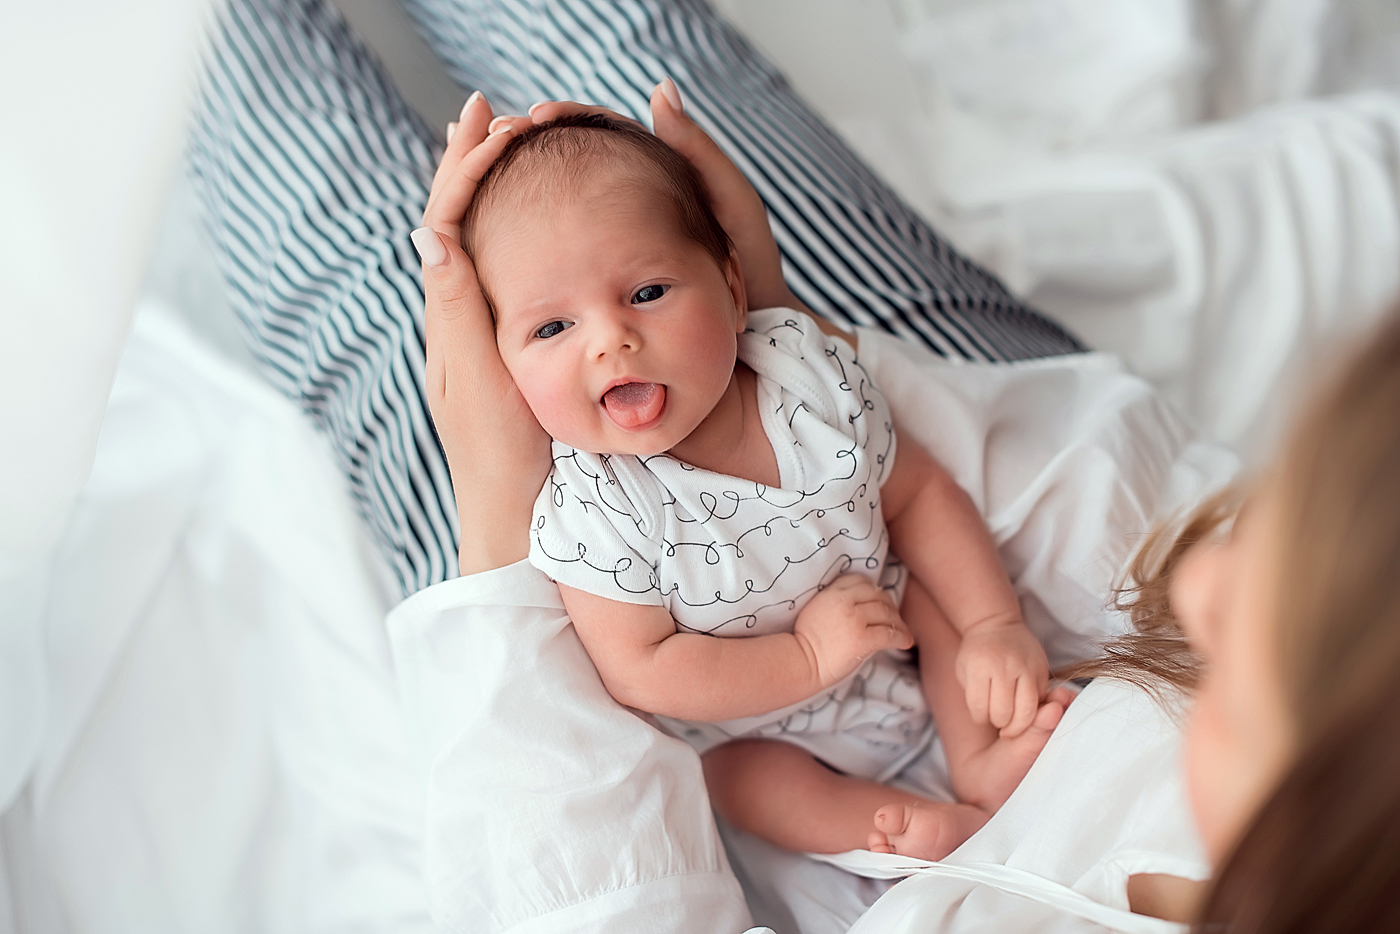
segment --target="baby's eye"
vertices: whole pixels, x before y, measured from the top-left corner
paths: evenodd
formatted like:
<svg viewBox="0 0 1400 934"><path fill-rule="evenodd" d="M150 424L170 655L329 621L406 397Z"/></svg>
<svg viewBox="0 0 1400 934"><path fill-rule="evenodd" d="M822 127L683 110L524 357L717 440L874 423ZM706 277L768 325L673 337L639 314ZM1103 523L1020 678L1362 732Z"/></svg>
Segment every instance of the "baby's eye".
<svg viewBox="0 0 1400 934"><path fill-rule="evenodd" d="M641 287L634 295L630 301L634 304L639 304L652 302L660 299L669 289L669 285L654 284Z"/></svg>
<svg viewBox="0 0 1400 934"><path fill-rule="evenodd" d="M539 328L535 333L536 337L542 339L548 339L556 336L573 325L569 323L561 321L552 321Z"/></svg>

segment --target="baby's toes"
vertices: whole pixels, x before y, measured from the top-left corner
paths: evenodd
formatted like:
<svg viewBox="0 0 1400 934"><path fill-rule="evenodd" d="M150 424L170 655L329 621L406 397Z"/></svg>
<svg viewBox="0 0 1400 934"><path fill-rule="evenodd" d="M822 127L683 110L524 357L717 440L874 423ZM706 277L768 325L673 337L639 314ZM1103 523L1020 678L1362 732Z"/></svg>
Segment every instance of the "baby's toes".
<svg viewBox="0 0 1400 934"><path fill-rule="evenodd" d="M874 822L878 831L886 835L896 835L904 833L907 829L911 818L913 809L907 805L901 804L889 804L878 809L874 816Z"/></svg>
<svg viewBox="0 0 1400 934"><path fill-rule="evenodd" d="M870 833L868 837L868 842L867 849L872 852L884 854L893 854L896 852L894 847L890 843L886 834L877 830Z"/></svg>
<svg viewBox="0 0 1400 934"><path fill-rule="evenodd" d="M1036 717L1029 726L1036 731L1049 732L1060 725L1060 718L1064 716L1064 704L1054 700L1046 700L1036 712Z"/></svg>

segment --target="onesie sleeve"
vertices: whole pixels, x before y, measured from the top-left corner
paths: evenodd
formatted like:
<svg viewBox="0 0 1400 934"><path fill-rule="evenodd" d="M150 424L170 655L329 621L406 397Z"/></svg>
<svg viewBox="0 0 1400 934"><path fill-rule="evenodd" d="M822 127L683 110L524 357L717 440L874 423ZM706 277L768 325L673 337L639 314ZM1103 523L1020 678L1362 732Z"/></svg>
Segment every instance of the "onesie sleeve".
<svg viewBox="0 0 1400 934"><path fill-rule="evenodd" d="M808 317L809 339L822 344L823 352L815 358L814 369L823 376L836 401L838 420L844 420L845 425L838 425L857 443L867 456L877 483L882 487L891 474L896 454L896 437L892 412L884 395L859 360L856 349L846 340L825 334Z"/></svg>
<svg viewBox="0 0 1400 934"><path fill-rule="evenodd" d="M553 468L536 502L531 530L529 562L560 584L620 602L644 605L663 605L657 570L660 556L656 527L660 509L654 484L647 484L643 470L626 457L589 454L555 443Z"/></svg>
<svg viewBox="0 0 1400 934"><path fill-rule="evenodd" d="M881 487L890 475L897 450L893 418L888 402L858 358L857 350L846 340L825 334L810 316L791 309L775 308L750 313L748 330L741 336L740 355L752 368L781 385L785 394L792 394L797 404L785 403L794 424L802 417L801 410L850 439L868 463L869 474Z"/></svg>

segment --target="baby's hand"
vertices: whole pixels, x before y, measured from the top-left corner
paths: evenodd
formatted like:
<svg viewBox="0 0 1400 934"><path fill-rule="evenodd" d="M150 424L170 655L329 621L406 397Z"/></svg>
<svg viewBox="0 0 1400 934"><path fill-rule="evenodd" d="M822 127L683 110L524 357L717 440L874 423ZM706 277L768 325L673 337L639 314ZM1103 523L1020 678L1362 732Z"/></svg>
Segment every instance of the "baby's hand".
<svg viewBox="0 0 1400 934"><path fill-rule="evenodd" d="M965 689L968 706L974 721L980 724L989 722L1000 730L1002 737L1017 737L1032 723L1041 700L1048 687L1048 663L1043 648L1022 621L983 624L973 628L963 635L956 661L956 674Z"/></svg>
<svg viewBox="0 0 1400 934"><path fill-rule="evenodd" d="M855 670L869 656L883 649L912 647L913 640L892 597L863 576L848 574L838 579L815 595L801 611L795 623L794 634L807 652L822 688L835 684Z"/></svg>

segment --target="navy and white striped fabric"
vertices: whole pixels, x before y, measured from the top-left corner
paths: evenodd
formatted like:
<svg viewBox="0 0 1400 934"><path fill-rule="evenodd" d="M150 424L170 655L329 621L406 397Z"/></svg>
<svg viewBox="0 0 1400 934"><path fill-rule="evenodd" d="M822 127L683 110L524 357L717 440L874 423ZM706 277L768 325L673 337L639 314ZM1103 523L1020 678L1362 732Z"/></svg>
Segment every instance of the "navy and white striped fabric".
<svg viewBox="0 0 1400 934"><path fill-rule="evenodd" d="M215 32L190 147L191 170L216 241L228 286L254 353L272 380L299 401L329 435L378 544L407 594L456 575L456 516L447 469L430 424L424 396L421 267L407 237L421 216L440 145L438 129L427 127L401 98L371 53L323 0L230 0ZM498 108L520 112L537 99L574 99L605 104L624 114L645 118L650 89L667 74L678 80L690 114L726 149L757 187L768 208L790 286L810 307L836 321L877 327L925 344L944 357L999 361L1079 351L1077 340L1012 297L996 279L957 254L908 208L795 96L779 73L700 0L405 0L409 15L464 89L480 89Z"/></svg>

